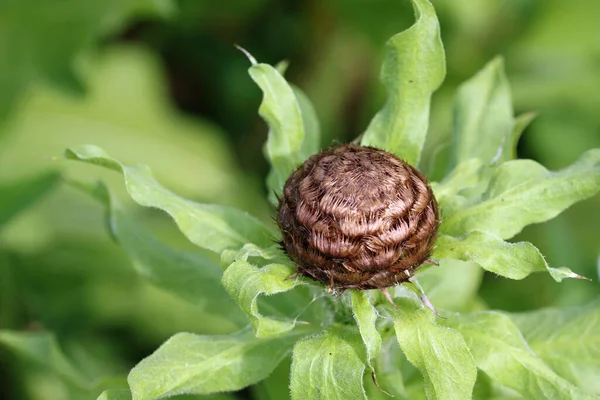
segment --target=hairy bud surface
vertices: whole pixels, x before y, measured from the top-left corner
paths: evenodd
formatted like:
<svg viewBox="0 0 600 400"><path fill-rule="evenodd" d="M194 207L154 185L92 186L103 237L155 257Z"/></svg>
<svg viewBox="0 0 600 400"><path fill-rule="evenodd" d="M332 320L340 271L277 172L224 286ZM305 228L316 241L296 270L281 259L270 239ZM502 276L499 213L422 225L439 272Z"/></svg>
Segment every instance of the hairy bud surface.
<svg viewBox="0 0 600 400"><path fill-rule="evenodd" d="M408 280L419 266L428 259L434 244L439 224L438 208L436 200L424 176L418 171L392 154L378 149L349 144L331 148L311 157L291 174L286 183L279 204L277 221L282 233L282 246L289 256L298 266L298 272L325 284L332 290L386 288Z"/></svg>

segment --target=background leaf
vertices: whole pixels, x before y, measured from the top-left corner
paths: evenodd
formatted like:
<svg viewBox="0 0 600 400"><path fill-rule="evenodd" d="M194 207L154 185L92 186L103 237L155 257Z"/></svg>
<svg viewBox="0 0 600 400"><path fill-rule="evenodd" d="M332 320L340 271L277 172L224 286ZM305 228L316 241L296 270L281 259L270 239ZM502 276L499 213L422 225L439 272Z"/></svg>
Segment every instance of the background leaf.
<svg viewBox="0 0 600 400"><path fill-rule="evenodd" d="M522 279L535 272L548 271L555 280L559 282L565 278L583 278L566 268L553 268L548 265L543 256L535 246L528 242L510 243L504 241L490 233L476 231L459 239L446 235L439 235L433 254L433 258L444 258L475 262L486 270L511 279Z"/></svg>
<svg viewBox="0 0 600 400"><path fill-rule="evenodd" d="M330 329L318 335L301 340L294 346L290 388L292 400L319 399L337 400L358 399L367 399L363 386L363 375L365 366L362 360L365 359L363 347L360 337L356 331L351 328L337 326Z"/></svg>
<svg viewBox="0 0 600 400"><path fill-rule="evenodd" d="M72 384L82 389L91 389L91 385L90 378L84 376L81 372L64 354L60 348L53 334L45 332L18 332L14 331L0 330L0 343L14 352L18 355L34 362L57 373Z"/></svg>
<svg viewBox="0 0 600 400"><path fill-rule="evenodd" d="M494 172L488 191L478 203L457 211L447 217L440 226L440 232L457 236L478 230L491 232L506 240L518 233L529 224L542 222L554 217L574 203L594 195L600 188L600 149L594 149L586 152L572 165L562 170L555 172L548 171L540 165L530 160L515 160L504 163Z"/></svg>
<svg viewBox="0 0 600 400"><path fill-rule="evenodd" d="M456 165L471 158L478 158L488 165L492 160L501 162L510 158L514 151L513 147L515 143L513 139L515 122L514 121L509 85L504 72L504 61L498 57L491 61L471 79L459 86L456 97L454 107L453 138L453 151L452 164Z"/></svg>
<svg viewBox="0 0 600 400"><path fill-rule="evenodd" d="M508 315L520 330L532 351L537 355L560 376L581 388L600 396L600 384L597 379L600 374L600 301L594 301L588 305L580 307L552 308L523 313Z"/></svg>
<svg viewBox="0 0 600 400"><path fill-rule="evenodd" d="M224 250L240 248L245 244L250 242L265 246L272 243L272 234L267 227L249 214L231 207L196 203L182 198L165 188L156 181L147 166L142 165L131 167L120 163L106 154L103 150L95 146L88 145L69 149L65 152L66 158L73 159L102 166L123 173L127 190L134 201L143 206L159 208L172 216L181 230L191 242L203 248L219 253Z"/></svg>
<svg viewBox="0 0 600 400"><path fill-rule="evenodd" d="M12 218L38 200L55 186L59 179L60 175L54 172L49 172L28 179L24 179L10 183L4 183L0 184L0 227L8 222Z"/></svg>
<svg viewBox="0 0 600 400"><path fill-rule="evenodd" d="M519 331L509 317L496 312L487 311L478 313L457 315L447 320L446 324L453 327L462 333L466 341L478 367L493 379L496 383L503 385L516 391L525 398L590 399L594 397L578 388L569 382L555 374L546 364L532 352Z"/></svg>
<svg viewBox="0 0 600 400"><path fill-rule="evenodd" d="M3 26L0 32L0 46L3 50L3 57L11 62L5 62L0 65L0 86L4 88L0 98L0 119L4 118L33 82L42 80L61 86L71 91L79 92L83 89L75 70L75 57L92 45L96 41L110 33L122 29L127 20L135 16L165 16L171 14L173 6L170 0L161 0L157 1L143 0L108 1L92 4L82 0L70 0L55 4L38 2L34 5L16 0L8 0L2 4ZM28 24L22 23L29 20Z"/></svg>
<svg viewBox="0 0 600 400"><path fill-rule="evenodd" d="M100 201L107 209L109 229L111 233L127 253L137 272L156 285L171 292L208 312L224 314L233 322L237 323L240 327L245 325L245 319L236 303L232 301L230 297L221 285L222 270L216 262L197 252L178 251L160 241L136 224L119 205L103 183L92 185L72 182L73 185L84 190Z"/></svg>
<svg viewBox="0 0 600 400"><path fill-rule="evenodd" d="M387 90L388 99L384 107L372 120L365 133L361 144L380 148L393 153L412 165L418 164L429 124L430 100L432 94L441 84L445 75L445 56L440 37L439 24L433 7L428 0L412 0L415 11L416 21L412 27L394 36L388 41L386 57L381 72L381 78Z"/></svg>
<svg viewBox="0 0 600 400"><path fill-rule="evenodd" d="M143 360L130 372L128 380L133 396L137 400L157 399L185 393L192 394L207 394L225 391L235 391L260 381L270 374L273 370L289 352L298 335L294 334L268 339L255 338L252 329L245 329L235 334L219 336L197 335L189 333L179 333L168 340L151 355Z"/></svg>
<svg viewBox="0 0 600 400"><path fill-rule="evenodd" d="M434 321L435 317L431 311L414 300L403 298L396 300L397 310L393 310L396 336L402 350L409 361L419 369L425 379L425 392L428 399L466 399L471 397L476 378L476 368L472 357L463 338L459 332L439 326Z"/></svg>

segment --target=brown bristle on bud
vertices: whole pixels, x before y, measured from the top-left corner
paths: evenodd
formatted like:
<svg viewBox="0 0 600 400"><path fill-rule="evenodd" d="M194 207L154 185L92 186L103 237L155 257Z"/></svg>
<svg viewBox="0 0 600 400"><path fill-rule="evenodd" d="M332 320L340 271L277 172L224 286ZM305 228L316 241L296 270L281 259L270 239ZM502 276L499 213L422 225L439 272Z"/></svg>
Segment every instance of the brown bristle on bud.
<svg viewBox="0 0 600 400"><path fill-rule="evenodd" d="M330 148L309 158L291 174L286 183L279 204L277 221L282 233L284 249L292 260L298 264L298 272L325 284L331 289L375 289L389 287L410 279L417 268L428 259L435 241L439 223L437 202L424 176L418 171L389 152L373 148L349 144Z"/></svg>

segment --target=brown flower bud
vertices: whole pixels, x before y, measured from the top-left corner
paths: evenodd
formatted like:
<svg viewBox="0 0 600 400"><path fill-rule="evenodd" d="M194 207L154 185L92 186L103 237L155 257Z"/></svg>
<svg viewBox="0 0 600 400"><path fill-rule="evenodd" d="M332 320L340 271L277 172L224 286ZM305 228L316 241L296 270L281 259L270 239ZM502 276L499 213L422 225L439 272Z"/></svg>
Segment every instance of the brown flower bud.
<svg viewBox="0 0 600 400"><path fill-rule="evenodd" d="M438 208L432 191L421 173L392 154L382 150L350 144L331 148L311 157L291 174L286 183L278 209L278 222L283 238L283 247L291 259L298 264L298 272L328 285L331 290L386 288L408 280L416 269L429 257L439 225Z"/></svg>

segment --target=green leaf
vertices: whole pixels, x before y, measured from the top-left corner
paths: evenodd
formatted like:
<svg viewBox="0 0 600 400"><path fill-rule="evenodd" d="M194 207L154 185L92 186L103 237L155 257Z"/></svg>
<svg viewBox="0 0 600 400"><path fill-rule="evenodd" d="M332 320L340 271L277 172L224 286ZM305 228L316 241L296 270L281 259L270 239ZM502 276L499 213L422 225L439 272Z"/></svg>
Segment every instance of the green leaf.
<svg viewBox="0 0 600 400"><path fill-rule="evenodd" d="M552 218L576 202L587 198L597 193L600 188L600 149L592 149L583 154L573 165L559 171L552 172L531 160L515 160L506 162L497 168L492 177L489 188L480 201L456 211L446 217L440 227L441 232L456 236L475 231L488 231L506 240L518 233L529 224L542 222Z"/></svg>
<svg viewBox="0 0 600 400"><path fill-rule="evenodd" d="M20 356L32 361L55 372L72 384L81 389L91 389L90 379L83 375L78 368L71 363L64 354L60 348L53 334L45 332L20 332L4 330L0 330L0 343Z"/></svg>
<svg viewBox="0 0 600 400"><path fill-rule="evenodd" d="M460 162L440 183L432 182L431 185L432 189L439 204L441 209L444 211L445 203L463 191L476 185L481 181L481 172L483 165L481 159L473 158Z"/></svg>
<svg viewBox="0 0 600 400"><path fill-rule="evenodd" d="M529 112L517 116L514 122L513 131L511 136L512 140L512 143L508 143L508 147L505 149L507 156L507 160L517 159L517 148L518 142L522 134L532 121L537 117L537 113L533 112Z"/></svg>
<svg viewBox="0 0 600 400"><path fill-rule="evenodd" d="M3 58L11 61L0 64L0 85L3 89L0 95L0 120L4 118L33 82L44 81L61 86L71 91L81 92L82 86L74 70L75 58L106 35L123 29L131 18L138 16L165 16L172 12L173 5L170 0L111 0L91 3L84 0L66 0L59 3L39 2L34 3L17 0L4 1L0 10L3 22L0 31L0 46L3 52Z"/></svg>
<svg viewBox="0 0 600 400"><path fill-rule="evenodd" d="M304 136L302 145L300 151L304 160L312 155L317 153L320 149L320 137L321 139L320 125L317 114L312 103L305 93L299 88L292 84L292 88L301 112L304 130Z"/></svg>
<svg viewBox="0 0 600 400"><path fill-rule="evenodd" d="M569 382L555 374L544 362L533 353L514 324L507 315L489 311L470 314L457 315L446 320L446 324L453 327L461 332L466 341L478 367L491 377L494 382L512 389L516 391L527 399L590 399L594 397L586 393Z"/></svg>
<svg viewBox="0 0 600 400"><path fill-rule="evenodd" d="M428 128L431 94L442 84L445 74L445 56L440 37L439 24L433 7L428 0L412 0L416 18L415 24L408 29L392 37L388 42L386 56L381 73L381 78L387 90L388 100L383 108L373 119L365 132L362 144L379 148L392 152L413 166L418 164Z"/></svg>
<svg viewBox="0 0 600 400"><path fill-rule="evenodd" d="M0 184L0 227L8 222L20 212L24 210L38 200L53 188L60 179L60 175L55 172L50 172L26 179Z"/></svg>
<svg viewBox="0 0 600 400"><path fill-rule="evenodd" d="M471 79L459 86L454 106L453 149L452 156L452 164L457 165L471 158L478 158L487 164L497 161L501 162L510 158L514 141L511 136L515 134L513 128L515 123L514 119L509 85L504 72L504 63L502 58L498 57L491 61Z"/></svg>
<svg viewBox="0 0 600 400"><path fill-rule="evenodd" d="M158 240L136 224L119 205L103 183L99 182L92 185L76 182L70 182L74 186L83 190L97 199L107 208L109 228L113 236L124 249L131 260L136 271L156 285L181 297L200 308L210 312L216 312L227 315L230 320L237 322L240 326L246 322L236 303L232 301L230 297L220 284L222 271L219 265L201 254L176 250Z"/></svg>
<svg viewBox="0 0 600 400"><path fill-rule="evenodd" d="M588 305L580 307L552 308L537 311L508 315L522 333L532 351L535 353L559 375L585 390L600 395L600 383L597 379L600 375L600 301L596 301Z"/></svg>
<svg viewBox="0 0 600 400"><path fill-rule="evenodd" d="M266 152L272 167L268 181L270 190L278 194L281 193L286 180L295 168L302 163L305 158L301 152L304 140L305 131L302 113L298 100L294 91L277 69L267 64L258 64L249 56L253 64L249 70L250 76L263 92L264 97L259 109L259 113L269 126L269 132L266 147Z"/></svg>
<svg viewBox="0 0 600 400"><path fill-rule="evenodd" d="M425 381L425 391L428 399L467 399L471 397L477 373L474 361L461 334L454 330L439 326L434 321L434 316L432 312L414 300L405 298L396 299L397 309L393 310L395 331L400 346L407 358L422 374Z"/></svg>
<svg viewBox="0 0 600 400"><path fill-rule="evenodd" d="M133 368L129 375L128 380L133 396L137 400L158 399L180 394L206 394L239 390L260 381L268 376L273 370L289 353L293 344L299 336L292 334L270 339L255 338L253 330L248 328L234 334L218 336L198 335L187 333L179 333L170 338L156 351Z"/></svg>
<svg viewBox="0 0 600 400"><path fill-rule="evenodd" d="M101 393L97 400L131 400L132 398L131 392L127 389L110 389Z"/></svg>
<svg viewBox="0 0 600 400"><path fill-rule="evenodd" d="M281 320L263 316L259 311L257 301L259 294L270 295L289 291L299 284L296 279L288 279L294 271L292 267L281 264L270 264L262 268L258 268L243 260L237 260L225 270L221 281L227 291L239 305L242 310L249 318L257 337L265 338L282 335L289 332L294 328L296 321L287 319Z"/></svg>
<svg viewBox="0 0 600 400"><path fill-rule="evenodd" d="M357 332L349 327L332 327L331 329L318 335L301 340L294 347L290 387L292 400L319 399L338 400L357 399L367 399L363 386L363 376L365 367L363 346L360 337Z"/></svg>
<svg viewBox="0 0 600 400"><path fill-rule="evenodd" d="M437 240L433 255L434 258L446 259L457 259L465 261L473 261L486 270L511 279L520 280L535 272L548 271L555 280L559 282L566 278L583 278L566 268L553 268L548 265L543 256L537 248L529 242L509 243L504 241L491 233L475 231L461 238L456 238L446 235L440 235Z"/></svg>
<svg viewBox="0 0 600 400"><path fill-rule="evenodd" d="M378 356L381 350L381 346L382 340L380 335L376 328L377 312L373 305L372 300L365 291L357 290L353 290L351 294L352 298L352 307L354 318L356 322L362 339L366 349L366 362L370 369L374 370L371 361Z"/></svg>
<svg viewBox="0 0 600 400"><path fill-rule="evenodd" d="M418 272L418 280L427 296L436 308L457 311L471 311L472 307L477 307L477 295L483 276L483 270L478 264L474 263L451 259L441 259L438 267L431 267L422 272Z"/></svg>
<svg viewBox="0 0 600 400"><path fill-rule="evenodd" d="M105 167L123 173L127 190L134 201L143 206L159 208L172 216L180 229L189 240L200 247L219 253L227 249L239 249L247 243L254 243L261 247L266 247L272 243L274 235L265 225L247 213L231 207L198 203L179 197L158 183L146 165L128 166L112 158L103 150L95 146L87 145L68 149L65 153L66 159L73 159Z"/></svg>

